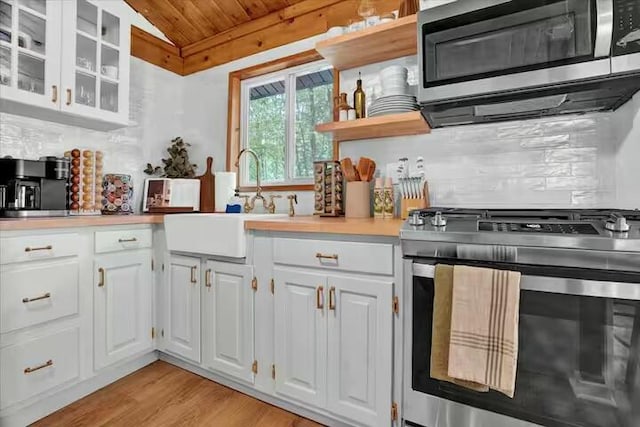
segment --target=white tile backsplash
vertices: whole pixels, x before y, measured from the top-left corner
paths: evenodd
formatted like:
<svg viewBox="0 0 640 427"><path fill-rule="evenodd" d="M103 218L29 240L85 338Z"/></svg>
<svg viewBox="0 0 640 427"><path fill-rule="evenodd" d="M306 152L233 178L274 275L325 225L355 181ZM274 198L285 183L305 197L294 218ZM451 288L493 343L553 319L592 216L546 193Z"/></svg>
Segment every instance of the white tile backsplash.
<svg viewBox="0 0 640 427"><path fill-rule="evenodd" d="M431 134L417 136L347 142L341 143L341 157L349 156L355 159L364 156L373 158L379 164L379 171L396 170L393 166L385 167L403 157L414 159L423 155L433 205L460 207L590 207L640 207L640 196L630 190L629 180L640 181L640 168L631 166L640 156L640 93L617 112L554 117L480 125L472 125L433 130ZM378 73L390 64L401 64L409 68L409 83L416 83L417 65L414 57L409 57L345 71L341 75L341 91L351 94L355 88L355 82L360 71L369 102L382 94Z"/></svg>
<svg viewBox="0 0 640 427"><path fill-rule="evenodd" d="M67 150L76 147L103 151L105 173L123 173L132 175L134 184L134 198L136 209L140 210L140 199L145 176L142 172L147 162L159 163L171 139L182 134L183 127L182 112L182 77L138 59L132 57L131 65L130 126L110 132L102 132L4 113L0 113L0 156L10 155L16 158L36 159L45 155L55 155L60 156Z"/></svg>

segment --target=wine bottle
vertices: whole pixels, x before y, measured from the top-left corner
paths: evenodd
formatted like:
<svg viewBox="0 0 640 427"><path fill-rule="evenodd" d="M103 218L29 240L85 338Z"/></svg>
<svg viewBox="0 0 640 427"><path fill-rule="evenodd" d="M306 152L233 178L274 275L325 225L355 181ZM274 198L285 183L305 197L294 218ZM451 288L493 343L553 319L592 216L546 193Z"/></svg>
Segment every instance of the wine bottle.
<svg viewBox="0 0 640 427"><path fill-rule="evenodd" d="M356 111L356 118L358 119L366 117L365 104L365 93L362 88L362 82L361 75L359 72L359 77L357 81L357 88L354 93L354 107Z"/></svg>

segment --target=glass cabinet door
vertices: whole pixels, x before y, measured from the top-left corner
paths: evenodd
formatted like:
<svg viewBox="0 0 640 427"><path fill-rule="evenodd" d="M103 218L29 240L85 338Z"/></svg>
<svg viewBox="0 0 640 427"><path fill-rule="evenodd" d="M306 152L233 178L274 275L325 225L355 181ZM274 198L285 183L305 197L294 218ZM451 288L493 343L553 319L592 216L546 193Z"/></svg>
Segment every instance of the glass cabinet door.
<svg viewBox="0 0 640 427"><path fill-rule="evenodd" d="M31 104L36 104L50 108L58 108L61 46L61 3L42 0L0 0L0 89L2 89L2 97Z"/></svg>
<svg viewBox="0 0 640 427"><path fill-rule="evenodd" d="M128 119L128 108L125 89L128 92L128 62L130 37L125 26L119 17L87 0L75 0L66 4L65 16L75 16L75 23L65 28L64 45L71 54L64 54L63 73L65 84L66 97L63 109L70 110L81 114L112 121L122 121Z"/></svg>

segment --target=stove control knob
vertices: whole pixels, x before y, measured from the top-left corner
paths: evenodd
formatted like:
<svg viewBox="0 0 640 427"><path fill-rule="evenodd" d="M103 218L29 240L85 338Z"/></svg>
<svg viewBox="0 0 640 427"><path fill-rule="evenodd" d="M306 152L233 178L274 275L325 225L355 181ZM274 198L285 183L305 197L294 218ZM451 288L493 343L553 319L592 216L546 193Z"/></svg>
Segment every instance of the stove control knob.
<svg viewBox="0 0 640 427"><path fill-rule="evenodd" d="M605 228L610 231L615 232L628 232L630 228L626 221L626 218L616 213L614 213L605 223Z"/></svg>
<svg viewBox="0 0 640 427"><path fill-rule="evenodd" d="M441 212L436 212L434 216L431 219L431 224L435 227L443 227L447 225L447 220L444 216L443 217Z"/></svg>
<svg viewBox="0 0 640 427"><path fill-rule="evenodd" d="M423 226L425 223L424 219L421 215L420 211L417 210L412 212L411 213L409 217L409 224L413 226Z"/></svg>

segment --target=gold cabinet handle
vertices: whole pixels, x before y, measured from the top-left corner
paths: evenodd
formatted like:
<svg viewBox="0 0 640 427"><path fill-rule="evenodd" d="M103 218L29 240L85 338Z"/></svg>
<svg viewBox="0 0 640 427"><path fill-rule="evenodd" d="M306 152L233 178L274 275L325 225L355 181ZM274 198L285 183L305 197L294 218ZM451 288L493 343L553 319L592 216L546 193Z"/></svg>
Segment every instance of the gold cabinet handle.
<svg viewBox="0 0 640 427"><path fill-rule="evenodd" d="M57 103L58 99L58 89L57 85L53 85L52 88L52 101L53 103Z"/></svg>
<svg viewBox="0 0 640 427"><path fill-rule="evenodd" d="M51 297L51 294L47 292L47 293L37 297L31 298L26 297L22 299L23 304L24 303L28 303L40 300L46 299Z"/></svg>
<svg viewBox="0 0 640 427"><path fill-rule="evenodd" d="M46 245L48 246L38 247L27 247L25 248L25 252L41 251L46 250L52 250L54 246L50 245Z"/></svg>
<svg viewBox="0 0 640 427"><path fill-rule="evenodd" d="M70 89L66 89L67 98L66 103L67 106L71 105L72 101L72 90Z"/></svg>
<svg viewBox="0 0 640 427"><path fill-rule="evenodd" d="M197 270L197 266L193 266L192 268L191 266L191 283L193 283L193 284L197 283L196 274Z"/></svg>
<svg viewBox="0 0 640 427"><path fill-rule="evenodd" d="M316 308L319 309L323 309L324 307L324 290L323 286L318 286L316 290Z"/></svg>
<svg viewBox="0 0 640 427"><path fill-rule="evenodd" d="M316 253L316 258L321 259L327 259L338 260L338 254L333 254L329 255L320 253Z"/></svg>
<svg viewBox="0 0 640 427"><path fill-rule="evenodd" d="M336 306L335 295L335 287L332 286L329 291L329 310L335 310Z"/></svg>
<svg viewBox="0 0 640 427"><path fill-rule="evenodd" d="M100 276L98 284L98 287L104 287L105 283L105 272L103 268L99 268L98 271L98 272Z"/></svg>
<svg viewBox="0 0 640 427"><path fill-rule="evenodd" d="M53 366L53 360L49 359L44 363L40 365L33 367L28 367L24 369L24 374L29 374L42 369L45 368Z"/></svg>
<svg viewBox="0 0 640 427"><path fill-rule="evenodd" d="M121 238L119 239L118 240L119 243L136 242L137 240L137 238L133 237L134 238L124 239Z"/></svg>
<svg viewBox="0 0 640 427"><path fill-rule="evenodd" d="M212 271L211 269L207 269L205 273L205 286L210 288L212 286L211 279L211 275Z"/></svg>

